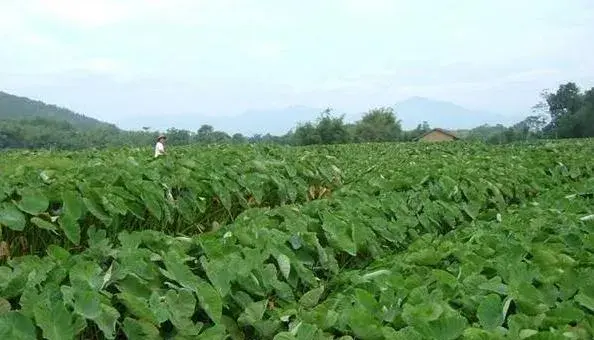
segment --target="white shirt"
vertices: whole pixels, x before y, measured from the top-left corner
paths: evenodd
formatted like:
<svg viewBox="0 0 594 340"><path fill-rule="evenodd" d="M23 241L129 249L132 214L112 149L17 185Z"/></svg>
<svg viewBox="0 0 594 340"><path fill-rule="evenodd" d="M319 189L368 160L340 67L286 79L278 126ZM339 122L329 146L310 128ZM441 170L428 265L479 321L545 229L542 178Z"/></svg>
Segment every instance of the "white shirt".
<svg viewBox="0 0 594 340"><path fill-rule="evenodd" d="M160 141L156 143L155 150L155 157L157 157L161 155L165 154L164 144Z"/></svg>

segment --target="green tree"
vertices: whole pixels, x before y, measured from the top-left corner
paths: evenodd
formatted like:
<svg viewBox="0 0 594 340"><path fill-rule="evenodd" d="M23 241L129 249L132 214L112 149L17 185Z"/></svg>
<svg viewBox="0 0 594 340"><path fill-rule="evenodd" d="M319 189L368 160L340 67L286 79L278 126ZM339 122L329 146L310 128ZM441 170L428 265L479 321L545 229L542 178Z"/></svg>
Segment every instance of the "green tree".
<svg viewBox="0 0 594 340"><path fill-rule="evenodd" d="M394 141L400 139L402 134L402 130L400 121L397 118L392 108L386 108L382 107L371 110L363 116L361 120L355 125L355 138L357 141L368 142L377 142Z"/></svg>
<svg viewBox="0 0 594 340"><path fill-rule="evenodd" d="M294 145L308 145L321 144L321 138L318 131L316 126L312 122L308 122L303 124L299 124L295 131L294 136Z"/></svg>
<svg viewBox="0 0 594 340"><path fill-rule="evenodd" d="M245 136L240 133L235 133L231 138L232 142L236 144L240 144L247 143L248 141L248 140Z"/></svg>
<svg viewBox="0 0 594 340"><path fill-rule="evenodd" d="M196 136L196 140L200 143L202 143L207 144L212 142L213 141L213 137L212 135L214 131L214 129L211 125L205 124L203 124L199 129L197 132Z"/></svg>
<svg viewBox="0 0 594 340"><path fill-rule="evenodd" d="M550 137L567 138L573 138L590 137L594 136L593 128L594 122L594 113L593 94L594 88L582 93L579 87L573 81L560 85L556 91L551 93L547 92L543 92L542 97L545 100L534 107L541 110L550 116L550 123L544 128L544 132Z"/></svg>
<svg viewBox="0 0 594 340"><path fill-rule="evenodd" d="M330 109L326 109L321 115L318 121L316 129L322 144L337 144L346 143L350 141L351 137L346 126L344 122L344 115L339 116L337 117L332 115Z"/></svg>
<svg viewBox="0 0 594 340"><path fill-rule="evenodd" d="M167 136L167 143L170 145L186 145L191 143L193 138L192 132L187 130L172 128L171 128L166 131L165 135Z"/></svg>

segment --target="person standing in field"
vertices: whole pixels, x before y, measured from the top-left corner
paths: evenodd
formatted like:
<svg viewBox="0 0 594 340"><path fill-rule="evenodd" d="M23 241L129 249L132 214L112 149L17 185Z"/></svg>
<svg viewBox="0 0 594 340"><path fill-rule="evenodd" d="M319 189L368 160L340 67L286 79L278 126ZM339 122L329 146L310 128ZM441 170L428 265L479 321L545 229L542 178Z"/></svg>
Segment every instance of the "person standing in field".
<svg viewBox="0 0 594 340"><path fill-rule="evenodd" d="M165 147L164 145L166 140L166 136L162 135L161 135L157 138L157 142L155 146L155 158L165 154Z"/></svg>

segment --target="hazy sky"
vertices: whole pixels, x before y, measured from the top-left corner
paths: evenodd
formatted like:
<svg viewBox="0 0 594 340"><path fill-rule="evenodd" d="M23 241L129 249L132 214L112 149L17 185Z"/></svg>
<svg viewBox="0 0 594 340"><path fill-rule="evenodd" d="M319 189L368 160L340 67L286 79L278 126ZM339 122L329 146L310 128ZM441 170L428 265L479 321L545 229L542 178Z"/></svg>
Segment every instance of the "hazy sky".
<svg viewBox="0 0 594 340"><path fill-rule="evenodd" d="M0 0L0 90L66 106L83 113L113 122L125 117L167 113L206 115L237 114L250 109L266 109L300 105L355 111L381 105L390 105L409 96L421 96L451 101L464 106L509 114L526 112L538 100L540 90L556 87L560 82L575 81L584 86L594 86L594 0L277 0Z"/></svg>

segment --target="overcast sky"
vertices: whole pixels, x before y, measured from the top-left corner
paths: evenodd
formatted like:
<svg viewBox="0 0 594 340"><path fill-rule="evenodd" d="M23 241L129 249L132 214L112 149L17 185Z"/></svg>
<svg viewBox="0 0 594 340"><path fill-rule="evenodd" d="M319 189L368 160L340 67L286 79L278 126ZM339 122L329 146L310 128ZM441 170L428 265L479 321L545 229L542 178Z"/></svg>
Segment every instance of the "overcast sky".
<svg viewBox="0 0 594 340"><path fill-rule="evenodd" d="M594 0L285 0L0 0L0 90L65 106L89 115L113 122L125 117L162 114L185 114L208 115L237 114L250 109L267 109L298 105L354 111L391 104L411 96L421 96L449 101L471 108L514 114L525 112L538 101L540 91L566 81L576 81L582 86L594 86Z"/></svg>

